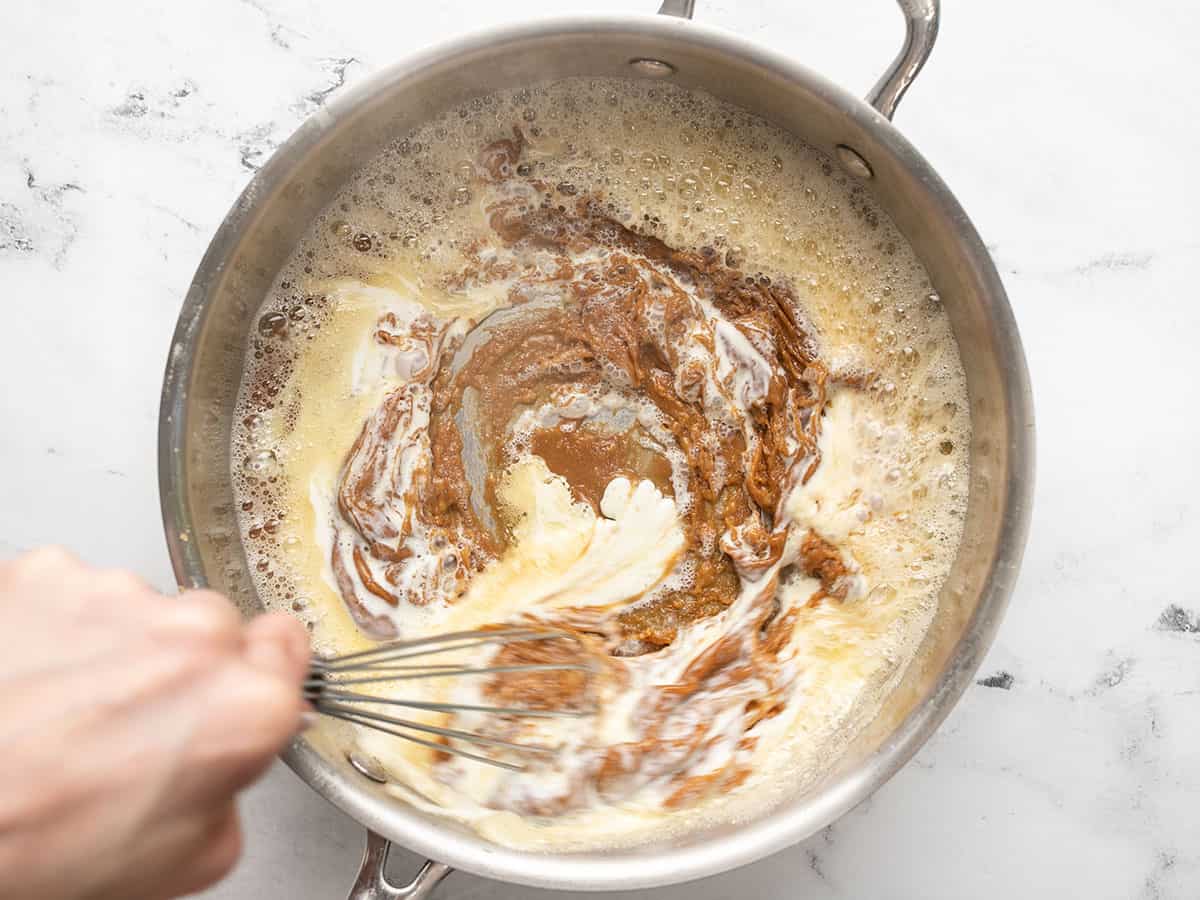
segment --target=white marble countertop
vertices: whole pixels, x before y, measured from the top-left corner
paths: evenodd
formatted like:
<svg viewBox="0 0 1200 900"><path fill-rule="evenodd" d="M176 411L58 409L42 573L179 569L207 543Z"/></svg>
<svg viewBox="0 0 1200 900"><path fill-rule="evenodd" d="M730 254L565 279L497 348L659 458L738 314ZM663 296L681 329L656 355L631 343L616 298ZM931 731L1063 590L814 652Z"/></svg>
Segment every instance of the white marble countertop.
<svg viewBox="0 0 1200 900"><path fill-rule="evenodd" d="M1039 426L1039 477L1030 546L1011 609L975 686L916 759L868 802L809 841L744 869L698 883L639 894L647 900L806 897L932 898L1043 896L1180 898L1200 895L1200 369L1195 348L1200 335L1200 197L1194 171L1200 152L1194 85L1200 78L1200 7L1189 0L982 3L948 0L939 46L896 120L956 192L996 256L1023 334L1034 382ZM462 29L562 11L573 2L214 0L206 3L52 2L14 5L0 31L0 556L50 541L68 544L92 562L130 566L166 590L174 585L160 529L155 466L157 396L164 358L181 299L209 238L255 167L325 98L377 68ZM357 862L362 830L278 765L244 800L247 854L233 877L207 895L214 900L286 896L297 900L343 898ZM805 62L854 90L865 91L897 47L901 19L887 0L847 0L839 4L700 0L698 18L731 28ZM455 874L441 895L458 898L566 898ZM657 0L592 1L611 10L651 11ZM411 870L416 860L397 851L396 871Z"/></svg>

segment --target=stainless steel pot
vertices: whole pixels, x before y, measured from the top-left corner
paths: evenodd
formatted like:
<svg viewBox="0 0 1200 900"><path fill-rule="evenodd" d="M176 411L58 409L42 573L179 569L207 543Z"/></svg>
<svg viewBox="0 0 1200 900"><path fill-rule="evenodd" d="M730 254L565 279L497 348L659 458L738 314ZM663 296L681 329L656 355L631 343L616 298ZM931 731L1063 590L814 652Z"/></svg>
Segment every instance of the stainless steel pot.
<svg viewBox="0 0 1200 900"><path fill-rule="evenodd" d="M1032 487L1033 435L1031 400L1023 352L1002 285L981 241L962 209L929 165L889 122L897 104L920 69L936 37L938 0L899 0L908 26L903 50L864 102L793 62L727 33L688 22L694 0L666 0L659 16L567 18L494 30L442 46L381 72L320 110L257 173L214 236L183 305L165 373L160 422L160 488L167 539L180 586L211 586L232 596L249 615L262 607L252 586L235 523L229 460L230 425L246 344L257 308L303 230L354 170L409 128L470 97L505 87L574 75L665 79L715 95L769 119L831 156L872 193L918 252L948 310L966 370L974 429L969 507L961 549L941 597L939 614L919 653L878 717L853 742L829 777L750 823L717 826L670 843L612 852L553 855L508 850L407 807L385 792L370 767L319 738L296 741L284 758L316 790L370 829L362 870L351 896L358 900L427 897L452 866L485 876L536 886L592 890L648 887L693 879L754 861L813 834L866 798L906 762L938 726L965 689L992 638L1010 593L1025 539ZM393 887L383 875L389 839L435 859L408 886Z"/></svg>

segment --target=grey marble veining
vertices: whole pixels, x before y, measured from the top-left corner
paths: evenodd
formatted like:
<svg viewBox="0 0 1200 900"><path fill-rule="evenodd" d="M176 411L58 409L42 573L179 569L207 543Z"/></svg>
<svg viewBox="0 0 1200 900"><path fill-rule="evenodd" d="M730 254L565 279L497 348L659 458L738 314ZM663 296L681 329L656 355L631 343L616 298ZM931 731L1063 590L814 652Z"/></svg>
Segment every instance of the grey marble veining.
<svg viewBox="0 0 1200 900"><path fill-rule="evenodd" d="M933 163L969 211L998 262L1026 342L1039 416L1039 476L1031 540L1013 606L974 687L918 757L869 801L815 838L750 867L690 885L639 893L645 899L1070 896L1159 900L1200 896L1200 390L1198 278L1200 199L1193 172L1200 150L1193 85L1200 77L1200 6L1181 0L985 4L946 0L942 33L931 63L901 107L897 123ZM58 0L6 9L0 39L0 555L48 542L66 543L94 562L131 567L165 590L173 585L158 522L154 432L160 377L178 306L210 236L252 171L322 102L386 63L470 27L564 11L561 2L522 0L504 4L215 0L206 4L76 3ZM357 862L361 831L280 766L244 799L247 854L233 878L204 896L216 900L285 896L302 900L343 897ZM698 15L787 53L855 90L865 91L894 51L900 22L889 0L848 0L839 4L700 1ZM454 874L442 892L448 898L566 898ZM592 1L609 10L650 11L655 0ZM397 851L396 873L415 869L416 859Z"/></svg>

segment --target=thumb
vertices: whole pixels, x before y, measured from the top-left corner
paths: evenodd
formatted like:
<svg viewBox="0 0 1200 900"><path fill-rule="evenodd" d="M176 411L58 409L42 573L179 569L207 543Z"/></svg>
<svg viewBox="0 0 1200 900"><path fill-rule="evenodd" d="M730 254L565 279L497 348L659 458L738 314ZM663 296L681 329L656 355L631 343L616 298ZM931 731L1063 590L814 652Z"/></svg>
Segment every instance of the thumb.
<svg viewBox="0 0 1200 900"><path fill-rule="evenodd" d="M296 618L283 613L270 613L254 618L246 628L244 635L245 658L252 667L266 674L274 675L289 683L301 683L307 676L311 655L307 630Z"/></svg>

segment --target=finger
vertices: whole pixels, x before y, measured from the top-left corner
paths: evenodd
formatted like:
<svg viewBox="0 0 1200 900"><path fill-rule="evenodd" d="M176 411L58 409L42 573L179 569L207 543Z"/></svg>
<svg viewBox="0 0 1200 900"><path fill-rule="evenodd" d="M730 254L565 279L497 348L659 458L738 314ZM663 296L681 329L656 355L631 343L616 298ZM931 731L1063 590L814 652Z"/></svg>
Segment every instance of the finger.
<svg viewBox="0 0 1200 900"><path fill-rule="evenodd" d="M277 676L291 684L300 684L307 677L311 654L307 630L296 618L283 613L271 613L257 617L246 627L244 636L245 656L248 663L259 671Z"/></svg>
<svg viewBox="0 0 1200 900"><path fill-rule="evenodd" d="M148 595L157 596L157 592L142 578L129 570L116 569L96 571L90 578L92 588L95 592L134 597Z"/></svg>
<svg viewBox="0 0 1200 900"><path fill-rule="evenodd" d="M87 571L87 567L73 554L61 546L46 546L29 551L9 561L0 562L0 575L16 584L36 584L42 586L70 581Z"/></svg>
<svg viewBox="0 0 1200 900"><path fill-rule="evenodd" d="M196 739L190 750L196 765L197 790L212 802L223 796L227 797L258 779L300 730L302 712L307 707L298 686L242 665L233 675L224 693L225 705Z"/></svg>
<svg viewBox="0 0 1200 900"><path fill-rule="evenodd" d="M21 565L26 571L40 575L50 572L83 567L82 563L77 556L65 548L57 545L49 545L31 550L16 558L13 562Z"/></svg>
<svg viewBox="0 0 1200 900"><path fill-rule="evenodd" d="M239 816L235 804L230 802L219 809L195 846L191 848L175 872L163 880L160 897L164 900L197 892L206 888L230 874L240 858L244 842Z"/></svg>
<svg viewBox="0 0 1200 900"><path fill-rule="evenodd" d="M290 631L288 624L263 619L263 623L239 629L243 636L241 652L227 655L203 680L202 717L187 743L189 791L185 794L214 802L227 797L259 777L301 728L301 715L307 706L302 694L303 648Z"/></svg>
<svg viewBox="0 0 1200 900"><path fill-rule="evenodd" d="M242 620L236 608L223 596L213 591L205 590L192 590L183 592L174 603L168 598L164 598L164 603L169 605L170 614L164 617L163 624L171 633L210 643L216 646L228 649L240 647L242 640Z"/></svg>

